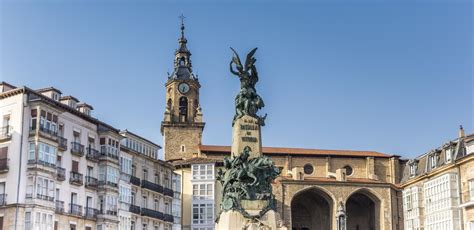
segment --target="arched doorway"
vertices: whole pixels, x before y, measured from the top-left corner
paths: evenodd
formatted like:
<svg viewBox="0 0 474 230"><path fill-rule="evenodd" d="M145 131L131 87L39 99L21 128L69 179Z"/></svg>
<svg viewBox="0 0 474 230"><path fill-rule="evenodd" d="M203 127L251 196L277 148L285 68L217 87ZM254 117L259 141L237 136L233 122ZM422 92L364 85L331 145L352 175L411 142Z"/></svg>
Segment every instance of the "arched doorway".
<svg viewBox="0 0 474 230"><path fill-rule="evenodd" d="M346 203L347 225L347 230L379 230L379 212L380 208L379 206L380 202L378 198L369 192L364 190L361 190L354 193L347 199Z"/></svg>
<svg viewBox="0 0 474 230"><path fill-rule="evenodd" d="M321 190L316 188L310 188L299 193L294 196L291 203L291 212L292 230L326 230L331 229L332 220L331 215L332 213L333 203L331 198L328 194Z"/></svg>

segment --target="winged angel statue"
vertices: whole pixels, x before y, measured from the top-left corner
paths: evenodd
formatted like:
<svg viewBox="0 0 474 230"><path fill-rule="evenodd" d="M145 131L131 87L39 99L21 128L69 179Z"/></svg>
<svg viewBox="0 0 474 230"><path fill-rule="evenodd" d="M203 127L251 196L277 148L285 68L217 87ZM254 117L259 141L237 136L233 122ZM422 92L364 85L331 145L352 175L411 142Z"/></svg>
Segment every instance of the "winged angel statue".
<svg viewBox="0 0 474 230"><path fill-rule="evenodd" d="M233 125L237 119L247 115L257 118L262 126L264 125L264 121L267 116L259 116L256 114L258 110L264 107L264 103L261 97L257 94L255 86L258 81L258 73L255 66L256 59L252 56L256 53L257 48L252 49L247 55L245 62L245 65L242 65L240 58L236 51L232 47L233 55L230 65L230 72L235 75L239 77L240 81L240 90L238 94L235 99L236 109L236 113L233 120Z"/></svg>

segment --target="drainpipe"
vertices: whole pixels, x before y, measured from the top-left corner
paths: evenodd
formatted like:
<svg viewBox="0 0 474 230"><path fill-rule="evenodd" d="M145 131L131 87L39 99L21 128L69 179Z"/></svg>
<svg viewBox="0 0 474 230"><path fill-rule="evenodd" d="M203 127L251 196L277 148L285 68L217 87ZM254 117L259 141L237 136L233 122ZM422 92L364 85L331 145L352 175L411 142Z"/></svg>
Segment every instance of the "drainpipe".
<svg viewBox="0 0 474 230"><path fill-rule="evenodd" d="M22 103L23 107L21 113L21 120L20 133L21 131L20 138L20 147L19 162L19 166L18 170L19 170L17 182L17 186L16 203L15 218L14 225L14 229L16 230L17 228L18 221L19 205L19 193L21 178L22 166L22 162L23 142L23 137L24 129L23 131L24 119L24 111L26 107L26 103L22 100ZM28 96L29 95L25 94L27 96L26 99L28 99Z"/></svg>

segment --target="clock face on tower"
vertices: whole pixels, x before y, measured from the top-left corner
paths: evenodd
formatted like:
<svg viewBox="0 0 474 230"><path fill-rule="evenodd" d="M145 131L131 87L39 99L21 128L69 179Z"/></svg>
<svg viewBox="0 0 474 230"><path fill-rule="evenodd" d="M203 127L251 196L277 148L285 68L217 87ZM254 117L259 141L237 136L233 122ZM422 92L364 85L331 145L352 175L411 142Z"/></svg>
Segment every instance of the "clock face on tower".
<svg viewBox="0 0 474 230"><path fill-rule="evenodd" d="M180 93L185 94L189 91L190 87L188 84L183 82L182 84L181 82L178 86L178 89Z"/></svg>

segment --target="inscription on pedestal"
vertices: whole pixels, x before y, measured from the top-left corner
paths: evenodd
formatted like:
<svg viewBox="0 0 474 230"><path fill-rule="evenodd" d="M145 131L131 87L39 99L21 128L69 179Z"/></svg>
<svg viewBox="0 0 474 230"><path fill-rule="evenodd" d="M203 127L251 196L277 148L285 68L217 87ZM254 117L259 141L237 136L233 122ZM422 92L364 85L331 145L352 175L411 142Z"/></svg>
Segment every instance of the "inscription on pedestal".
<svg viewBox="0 0 474 230"><path fill-rule="evenodd" d="M234 157L239 155L243 150L244 146L250 146L252 154L250 157L256 157L261 155L261 136L260 125L258 119L249 116L245 116L236 120L233 129L233 135L232 156Z"/></svg>

